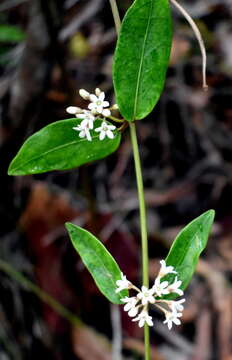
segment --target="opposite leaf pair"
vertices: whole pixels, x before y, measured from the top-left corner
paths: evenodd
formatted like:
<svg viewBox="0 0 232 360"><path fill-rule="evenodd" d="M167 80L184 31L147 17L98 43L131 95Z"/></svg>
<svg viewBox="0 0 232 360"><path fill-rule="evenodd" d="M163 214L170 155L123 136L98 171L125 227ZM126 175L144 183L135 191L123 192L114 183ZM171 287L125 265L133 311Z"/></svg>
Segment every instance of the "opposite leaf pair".
<svg viewBox="0 0 232 360"><path fill-rule="evenodd" d="M133 317L138 316L133 320L139 322L139 326L143 326L146 322L150 326L154 324L148 313L148 304L155 304L165 315L165 321L170 329L173 323L179 326L184 299L173 301L179 296L183 295L183 291L189 283L193 274L199 257L201 253L205 248L214 217L214 210L209 210L194 220L183 229L176 237L166 259L161 261L161 269L151 289L147 289L144 285L141 290L132 284L123 274L115 260L100 241L93 235L86 230L70 223L65 224L74 247L79 254L83 262L93 277L99 289L112 303L119 304L124 303L124 309ZM133 289L137 292L136 296L129 297L128 290Z"/></svg>

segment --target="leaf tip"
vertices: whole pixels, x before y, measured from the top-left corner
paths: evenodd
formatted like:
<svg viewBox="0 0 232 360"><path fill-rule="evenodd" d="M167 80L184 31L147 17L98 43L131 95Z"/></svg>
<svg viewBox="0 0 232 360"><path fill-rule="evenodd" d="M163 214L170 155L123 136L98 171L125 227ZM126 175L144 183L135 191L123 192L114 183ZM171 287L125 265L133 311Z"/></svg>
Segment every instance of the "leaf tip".
<svg viewBox="0 0 232 360"><path fill-rule="evenodd" d="M72 223L68 222L65 223L65 228L66 228L68 232L73 229L74 225Z"/></svg>
<svg viewBox="0 0 232 360"><path fill-rule="evenodd" d="M15 172L13 165L12 167L12 162L11 162L8 168L7 174L10 176L18 175L17 172L16 170Z"/></svg>
<svg viewBox="0 0 232 360"><path fill-rule="evenodd" d="M213 209L209 209L211 210L206 211L203 215L207 216L207 220L212 224L214 220L215 216L215 210Z"/></svg>

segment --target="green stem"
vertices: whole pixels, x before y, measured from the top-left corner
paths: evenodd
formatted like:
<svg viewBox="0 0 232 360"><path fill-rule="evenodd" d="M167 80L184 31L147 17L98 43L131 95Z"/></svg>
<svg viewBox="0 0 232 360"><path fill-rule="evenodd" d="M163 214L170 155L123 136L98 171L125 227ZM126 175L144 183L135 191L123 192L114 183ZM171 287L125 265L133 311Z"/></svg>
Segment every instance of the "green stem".
<svg viewBox="0 0 232 360"><path fill-rule="evenodd" d="M146 211L144 193L143 181L140 157L136 132L136 127L134 122L129 123L131 139L133 151L136 175L137 183L138 194L140 214L141 239L142 245L142 258L143 280L143 286L149 287L148 259L148 249L147 232ZM145 360L150 360L150 343L149 328L147 324L145 324L144 329L145 354Z"/></svg>
<svg viewBox="0 0 232 360"><path fill-rule="evenodd" d="M143 183L141 164L138 146L136 131L135 122L128 122L130 127L131 141L132 143L136 174L138 194L140 213L140 226L141 230L142 252L142 257L143 279L143 285L149 287L148 261L148 248L147 233L146 212ZM111 7L116 29L118 35L119 35L121 24L119 13L116 0L109 0ZM145 324L144 329L144 336L145 356L145 360L150 360L150 339L149 328L147 324Z"/></svg>
<svg viewBox="0 0 232 360"><path fill-rule="evenodd" d="M2 260L0 260L0 271L2 271L12 278L14 279L27 289L34 293L39 298L44 302L47 304L61 316L67 320L73 325L77 327L83 326L83 325L80 319L75 316L77 315L74 314L62 305L55 299L47 293L45 292L41 289L19 272L6 262Z"/></svg>

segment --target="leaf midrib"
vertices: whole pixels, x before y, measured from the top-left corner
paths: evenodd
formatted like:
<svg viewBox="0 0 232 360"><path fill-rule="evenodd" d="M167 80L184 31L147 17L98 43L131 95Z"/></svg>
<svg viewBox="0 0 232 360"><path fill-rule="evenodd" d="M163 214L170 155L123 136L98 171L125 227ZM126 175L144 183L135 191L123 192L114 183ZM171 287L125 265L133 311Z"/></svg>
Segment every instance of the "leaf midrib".
<svg viewBox="0 0 232 360"><path fill-rule="evenodd" d="M152 17L153 1L150 1L149 16L144 39L140 63L137 78L137 82L135 96L134 109L133 116L133 120L135 120L137 108L138 97L140 85L140 79L142 71L143 64L144 58L145 49L148 35L148 31L150 24L151 19Z"/></svg>
<svg viewBox="0 0 232 360"><path fill-rule="evenodd" d="M31 159L25 162L20 166L16 167L14 167L10 170L18 170L22 168L24 166L42 157L47 155L48 154L71 145L78 144L84 141L86 141L86 139L77 139L77 140L64 144L60 145L45 152L44 153L31 158ZM93 136L92 139L94 140L98 138L98 136Z"/></svg>

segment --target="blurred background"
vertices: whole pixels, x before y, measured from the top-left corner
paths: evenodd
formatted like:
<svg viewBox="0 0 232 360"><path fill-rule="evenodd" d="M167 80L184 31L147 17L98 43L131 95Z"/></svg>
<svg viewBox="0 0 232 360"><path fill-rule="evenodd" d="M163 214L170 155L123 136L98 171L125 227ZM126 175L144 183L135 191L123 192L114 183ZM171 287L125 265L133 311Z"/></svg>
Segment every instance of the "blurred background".
<svg viewBox="0 0 232 360"><path fill-rule="evenodd" d="M47 124L60 119L68 118L65 109L68 105L85 106L77 90L83 88L92 92L97 86L106 92L108 99L114 102L111 69L116 37L109 2L105 0L1 0L0 5L0 251L0 360L46 360L119 360L122 347L122 359L143 359L143 331L117 307L111 306L99 292L71 245L64 227L64 221L71 221L90 230L100 238L112 253L129 279L140 285L140 247L138 206L133 161L128 133L118 151L104 160L68 172L54 172L35 176L7 177L8 165L26 138ZM148 212L150 275L152 281L159 268L159 260L165 257L175 236L183 226L209 208L216 209L216 220L208 246L200 261L195 275L186 293L186 303L182 325L171 331L162 323L162 316L153 309L155 327L151 329L152 360L232 360L232 350L232 154L232 0L186 0L181 2L195 20L205 40L208 56L207 79L210 91L203 92L201 86L201 58L199 48L191 29L181 15L173 8L174 30L173 46L165 89L156 108L146 120L137 122L143 166ZM132 2L128 0L118 0L121 17Z"/></svg>

